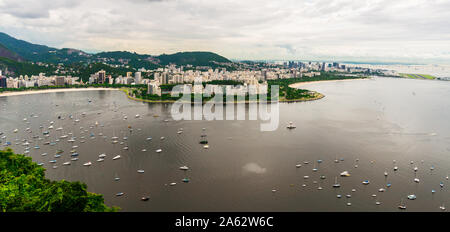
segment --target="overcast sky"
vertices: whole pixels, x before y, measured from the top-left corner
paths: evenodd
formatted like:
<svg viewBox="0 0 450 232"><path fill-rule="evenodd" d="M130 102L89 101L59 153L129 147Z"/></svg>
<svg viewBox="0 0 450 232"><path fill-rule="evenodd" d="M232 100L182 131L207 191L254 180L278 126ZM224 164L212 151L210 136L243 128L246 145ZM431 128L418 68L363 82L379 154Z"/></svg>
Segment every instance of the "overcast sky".
<svg viewBox="0 0 450 232"><path fill-rule="evenodd" d="M450 63L450 0L444 0L257 0L72 0L0 0L0 31L30 42L52 46L59 48L67 47L80 49L91 52L121 50L133 51L155 55L183 51L212 51L231 59L279 59L372 61L391 62Z"/></svg>

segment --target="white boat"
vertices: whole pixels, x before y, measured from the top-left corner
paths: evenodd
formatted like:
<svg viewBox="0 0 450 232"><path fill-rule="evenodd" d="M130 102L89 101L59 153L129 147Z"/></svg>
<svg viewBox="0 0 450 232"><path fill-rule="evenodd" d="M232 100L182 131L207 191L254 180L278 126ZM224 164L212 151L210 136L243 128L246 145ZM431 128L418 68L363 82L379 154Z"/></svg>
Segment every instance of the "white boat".
<svg viewBox="0 0 450 232"><path fill-rule="evenodd" d="M397 171L398 169L398 167L396 165L394 168L394 171Z"/></svg>
<svg viewBox="0 0 450 232"><path fill-rule="evenodd" d="M185 171L190 169L186 166L183 166L178 169L183 170Z"/></svg>
<svg viewBox="0 0 450 232"><path fill-rule="evenodd" d="M17 133L18 131L18 129L16 129L12 132Z"/></svg>
<svg viewBox="0 0 450 232"><path fill-rule="evenodd" d="M371 182L368 180L366 180L362 182L363 185L367 185Z"/></svg>
<svg viewBox="0 0 450 232"><path fill-rule="evenodd" d="M162 149L158 149L157 148L156 153L161 153L162 151Z"/></svg>
<svg viewBox="0 0 450 232"><path fill-rule="evenodd" d="M144 173L145 171L141 169L136 171L139 173Z"/></svg>
<svg viewBox="0 0 450 232"><path fill-rule="evenodd" d="M340 173L340 176L343 177L349 177L350 175L348 171L343 171L345 172Z"/></svg>
<svg viewBox="0 0 450 232"><path fill-rule="evenodd" d="M120 157L122 156L118 155L114 157L113 156L113 160L116 160L122 158Z"/></svg>
<svg viewBox="0 0 450 232"><path fill-rule="evenodd" d="M410 200L415 200L417 198L416 195L412 194L410 195L409 195L406 197Z"/></svg>
<svg viewBox="0 0 450 232"><path fill-rule="evenodd" d="M105 158L106 156L106 154L101 154L100 153L99 158Z"/></svg>
<svg viewBox="0 0 450 232"><path fill-rule="evenodd" d="M139 118L140 116L141 115L137 114L136 113L135 118Z"/></svg>
<svg viewBox="0 0 450 232"><path fill-rule="evenodd" d="M142 152L147 152L147 149L142 149Z"/></svg>
<svg viewBox="0 0 450 232"><path fill-rule="evenodd" d="M83 166L91 166L93 164L90 162L86 162L88 163L84 163Z"/></svg>
<svg viewBox="0 0 450 232"><path fill-rule="evenodd" d="M67 166L65 165L70 165L72 163L68 162L66 162L62 164L64 165Z"/></svg>
<svg viewBox="0 0 450 232"><path fill-rule="evenodd" d="M100 158L96 161L99 162L103 162L105 160L102 158Z"/></svg>
<svg viewBox="0 0 450 232"><path fill-rule="evenodd" d="M296 127L297 126L293 125L293 122L289 122L289 125L286 127L289 129L295 129Z"/></svg>
<svg viewBox="0 0 450 232"><path fill-rule="evenodd" d="M406 209L406 205L403 203L403 199L402 197L400 205L398 207L399 209L404 210Z"/></svg>
<svg viewBox="0 0 450 232"><path fill-rule="evenodd" d="M420 181L417 177L416 179L415 177L414 182L419 183Z"/></svg>
<svg viewBox="0 0 450 232"><path fill-rule="evenodd" d="M297 164L296 167L296 168L300 168L302 165L301 164Z"/></svg>
<svg viewBox="0 0 450 232"><path fill-rule="evenodd" d="M207 145L206 143L203 147L204 149L208 149L209 147L208 143Z"/></svg>
<svg viewBox="0 0 450 232"><path fill-rule="evenodd" d="M335 177L335 182L332 187L335 188L339 188L340 186L339 182L338 184L337 181L337 177Z"/></svg>
<svg viewBox="0 0 450 232"><path fill-rule="evenodd" d="M388 172L386 170L384 173L385 178L386 177L388 176Z"/></svg>
<svg viewBox="0 0 450 232"><path fill-rule="evenodd" d="M71 161L77 161L79 159L76 157L74 158L72 158Z"/></svg>
<svg viewBox="0 0 450 232"><path fill-rule="evenodd" d="M170 186L175 186L176 184L177 183L173 182L168 185Z"/></svg>

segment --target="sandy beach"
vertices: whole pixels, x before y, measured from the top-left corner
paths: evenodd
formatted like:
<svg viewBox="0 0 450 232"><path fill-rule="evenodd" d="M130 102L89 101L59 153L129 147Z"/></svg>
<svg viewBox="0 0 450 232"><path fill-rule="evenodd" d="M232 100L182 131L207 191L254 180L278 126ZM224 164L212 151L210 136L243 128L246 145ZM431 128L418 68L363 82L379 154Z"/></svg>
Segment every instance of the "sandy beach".
<svg viewBox="0 0 450 232"><path fill-rule="evenodd" d="M48 93L67 92L86 91L104 90L113 91L117 91L120 89L110 88L63 88L61 89L52 89L36 90L16 91L18 92L11 91L13 92L6 92L0 93L0 97L15 96L24 95L37 94Z"/></svg>

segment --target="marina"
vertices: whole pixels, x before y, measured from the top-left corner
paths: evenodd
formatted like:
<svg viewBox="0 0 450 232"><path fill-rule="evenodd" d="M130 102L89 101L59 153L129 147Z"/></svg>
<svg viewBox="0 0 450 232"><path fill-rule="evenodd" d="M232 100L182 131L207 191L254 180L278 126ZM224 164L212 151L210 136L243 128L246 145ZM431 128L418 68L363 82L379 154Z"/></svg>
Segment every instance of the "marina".
<svg viewBox="0 0 450 232"><path fill-rule="evenodd" d="M259 132L259 121L170 121L170 104L146 104L132 101L123 97L123 93L115 91L99 91L37 94L24 103L21 96L0 97L0 126L2 147L10 147L19 153L24 153L46 169L46 176L54 180L82 181L88 185L88 190L103 195L107 204L120 206L123 211L202 211L206 210L261 211L444 211L450 199L447 185L450 166L448 140L450 125L442 119L450 116L443 106L448 102L436 102L441 96L435 96L432 92L450 92L450 86L445 83L426 83L424 88L420 81L387 79L380 78L376 80L317 84L311 86L326 94L326 98L316 102L280 104L280 126L275 132ZM382 95L363 96L364 91L377 92L377 88L398 85L405 89L396 92L397 101ZM410 98L417 100L407 108L401 103ZM124 119L124 114L140 116ZM341 111L350 112L351 117L342 115ZM430 113L438 109L442 109L440 114ZM409 94L413 88L417 95ZM285 126L295 125L295 130ZM351 93L351 98L342 93Z"/></svg>

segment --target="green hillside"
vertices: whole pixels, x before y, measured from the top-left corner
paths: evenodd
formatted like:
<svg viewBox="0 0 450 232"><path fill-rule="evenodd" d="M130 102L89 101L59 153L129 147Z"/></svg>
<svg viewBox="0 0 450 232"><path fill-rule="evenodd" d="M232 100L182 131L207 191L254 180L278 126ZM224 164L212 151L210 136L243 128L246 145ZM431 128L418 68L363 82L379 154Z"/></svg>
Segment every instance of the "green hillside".
<svg viewBox="0 0 450 232"><path fill-rule="evenodd" d="M112 65L128 66L135 69L143 68L150 69L155 69L168 64L202 66L220 67L219 63L232 63L227 58L211 52L181 52L173 54L165 54L158 56L153 56L145 54L140 54L124 51L101 52L96 54L91 54L75 49L67 48L59 49L41 45L33 44L22 40L16 39L4 33L0 33L0 44L3 45L3 56L0 48L0 57L5 57L14 60L18 60L19 56L23 60L55 64L61 63L65 64L88 63L92 63L105 62ZM16 56L11 55L16 53Z"/></svg>
<svg viewBox="0 0 450 232"><path fill-rule="evenodd" d="M0 151L0 212L97 212L114 211L118 209L105 206L103 196L98 194L87 192L87 186L79 182L69 182L64 180L58 181L51 181L45 177L45 169L32 162L32 159L23 155L15 154L10 150Z"/></svg>
<svg viewBox="0 0 450 232"><path fill-rule="evenodd" d="M210 52L180 52L175 54L167 55L165 54L155 57L160 60L160 64L165 65L170 64L185 65L190 64L196 66L214 66L214 62L223 63L231 63L231 61L224 57L214 53Z"/></svg>
<svg viewBox="0 0 450 232"><path fill-rule="evenodd" d="M20 62L9 59L8 58L0 57L0 69L4 70L7 69L15 74L15 76L24 75L37 75L40 73L47 73L47 74L55 72L56 68L52 66L41 66L27 62Z"/></svg>

